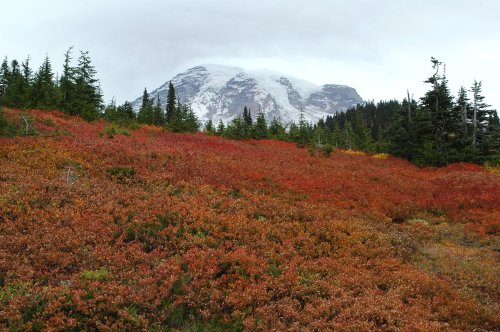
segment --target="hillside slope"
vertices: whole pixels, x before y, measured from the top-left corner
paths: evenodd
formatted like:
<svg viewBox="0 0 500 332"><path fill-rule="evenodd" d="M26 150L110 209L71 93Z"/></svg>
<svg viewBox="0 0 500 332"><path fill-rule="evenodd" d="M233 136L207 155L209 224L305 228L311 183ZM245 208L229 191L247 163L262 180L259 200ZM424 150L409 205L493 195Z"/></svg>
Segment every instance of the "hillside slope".
<svg viewBox="0 0 500 332"><path fill-rule="evenodd" d="M112 136L105 121L90 123L54 112L29 111L40 136L0 138L0 329L147 330L337 330L494 330L499 327L499 272L500 176L475 165L459 164L440 169L420 169L397 158L381 159L348 151L335 151L331 157L312 157L292 144L278 141L232 141L200 134L171 134L154 127L144 127ZM7 117L18 119L18 111L7 109Z"/></svg>

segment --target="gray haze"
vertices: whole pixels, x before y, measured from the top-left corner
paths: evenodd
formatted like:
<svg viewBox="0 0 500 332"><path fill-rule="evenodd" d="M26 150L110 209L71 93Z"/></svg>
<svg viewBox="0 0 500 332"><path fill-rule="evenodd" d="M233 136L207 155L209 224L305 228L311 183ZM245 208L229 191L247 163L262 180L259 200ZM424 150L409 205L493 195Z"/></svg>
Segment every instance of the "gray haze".
<svg viewBox="0 0 500 332"><path fill-rule="evenodd" d="M35 68L48 53L56 71L60 71L65 50L73 44L76 50L88 50L95 66L107 101L115 97L118 103L140 96L145 86L152 90L188 67L203 63L220 63L252 69L267 68L311 81L316 84L333 83L344 84L354 87L365 100L403 99L407 88L418 98L429 88L422 82L432 74L429 58L433 56L445 62L450 87L454 96L462 84L469 89L474 79L482 80L486 101L498 110L500 105L500 1L496 0L418 0L311 0L307 1L285 0L245 1L225 0L180 0L176 1L130 0L111 1L101 0L0 0L0 55L23 60L29 54Z"/></svg>

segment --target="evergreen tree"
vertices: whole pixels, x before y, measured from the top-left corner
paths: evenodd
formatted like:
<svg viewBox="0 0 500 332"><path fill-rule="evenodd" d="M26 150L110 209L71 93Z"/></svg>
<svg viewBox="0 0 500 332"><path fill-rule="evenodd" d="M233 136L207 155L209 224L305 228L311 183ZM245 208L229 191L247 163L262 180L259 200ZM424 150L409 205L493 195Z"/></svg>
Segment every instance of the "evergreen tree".
<svg viewBox="0 0 500 332"><path fill-rule="evenodd" d="M64 56L63 71L59 81L60 97L59 106L61 110L69 114L74 115L80 113L75 104L76 95L76 69L70 65L72 60L71 55L73 48L72 46L65 52Z"/></svg>
<svg viewBox="0 0 500 332"><path fill-rule="evenodd" d="M253 120L251 114L250 109L247 109L247 106L244 106L243 116L243 120L247 125L247 126L251 127L253 123Z"/></svg>
<svg viewBox="0 0 500 332"><path fill-rule="evenodd" d="M107 104L104 110L104 117L109 121L118 121L119 119L118 113L118 109L116 105L116 104L114 97L108 105Z"/></svg>
<svg viewBox="0 0 500 332"><path fill-rule="evenodd" d="M222 120L219 120L219 123L217 127L217 135L221 136L224 135L225 129L224 122L223 124Z"/></svg>
<svg viewBox="0 0 500 332"><path fill-rule="evenodd" d="M300 147L304 147L308 144L309 144L310 139L309 134L309 126L305 119L303 111L301 110L299 118L298 129L297 145Z"/></svg>
<svg viewBox="0 0 500 332"><path fill-rule="evenodd" d="M146 88L144 88L143 96L142 99L142 103L138 113L137 119L139 123L147 124L151 125L154 124L154 117L153 102L150 98Z"/></svg>
<svg viewBox="0 0 500 332"><path fill-rule="evenodd" d="M259 139L263 139L268 138L268 129L267 124L264 113L260 111L257 116L255 125L254 130L254 138Z"/></svg>
<svg viewBox="0 0 500 332"><path fill-rule="evenodd" d="M473 94L472 98L472 134L472 145L473 149L478 149L481 143L483 134L487 131L488 117L488 112L487 108L490 106L483 102L485 98L482 94L482 82L474 80L474 82L470 90Z"/></svg>
<svg viewBox="0 0 500 332"><path fill-rule="evenodd" d="M169 125L173 122L175 116L176 108L176 96L175 89L171 81L170 81L167 95L166 114L166 121Z"/></svg>
<svg viewBox="0 0 500 332"><path fill-rule="evenodd" d="M273 119L270 124L269 127L269 136L274 139L283 140L287 138L286 132L286 128L282 123L280 119L281 118L273 117Z"/></svg>
<svg viewBox="0 0 500 332"><path fill-rule="evenodd" d="M98 80L96 78L96 71L87 52L81 51L78 61L78 67L76 68L75 83L75 108L80 116L87 120L96 120L100 115L102 104L102 95Z"/></svg>
<svg viewBox="0 0 500 332"><path fill-rule="evenodd" d="M211 135L215 134L215 130L212 119L209 119L206 123L205 125L204 132L209 135Z"/></svg>
<svg viewBox="0 0 500 332"><path fill-rule="evenodd" d="M414 114L417 108L416 102L412 99L404 99L398 110L394 113L391 124L385 133L385 137L388 143L388 152L394 155L409 159L413 158L415 151L415 141L413 124L414 122Z"/></svg>
<svg viewBox="0 0 500 332"><path fill-rule="evenodd" d="M153 109L153 121L152 121L154 125L161 126L165 125L165 115L161 106L159 96L157 96L156 100L156 104Z"/></svg>
<svg viewBox="0 0 500 332"><path fill-rule="evenodd" d="M9 85L10 77L11 75L7 57L5 57L0 67L0 105L5 105L5 96Z"/></svg>
<svg viewBox="0 0 500 332"><path fill-rule="evenodd" d="M136 115L134 111L131 103L127 101L126 101L121 105L117 107L117 114L119 119L127 120L127 121L136 119Z"/></svg>
<svg viewBox="0 0 500 332"><path fill-rule="evenodd" d="M370 149L371 143L371 138L370 129L366 125L362 117L362 112L359 106L355 112L355 115L353 124L353 128L355 136L355 147L359 149L366 150Z"/></svg>
<svg viewBox="0 0 500 332"><path fill-rule="evenodd" d="M56 84L54 80L54 75L50 61L49 57L47 55L44 61L35 75L32 92L32 98L31 102L32 106L41 109L55 109L57 106L57 88Z"/></svg>
<svg viewBox="0 0 500 332"><path fill-rule="evenodd" d="M426 82L433 86L421 99L421 107L417 116L417 139L422 153L418 156L418 162L425 164L443 165L449 162L450 145L448 133L453 130L453 124L451 121L451 113L453 109L453 99L448 88L445 74L441 72L441 67L443 63L434 58L431 58L432 66L435 72ZM428 156L432 156L433 160L428 160ZM431 149L436 151L426 151Z"/></svg>

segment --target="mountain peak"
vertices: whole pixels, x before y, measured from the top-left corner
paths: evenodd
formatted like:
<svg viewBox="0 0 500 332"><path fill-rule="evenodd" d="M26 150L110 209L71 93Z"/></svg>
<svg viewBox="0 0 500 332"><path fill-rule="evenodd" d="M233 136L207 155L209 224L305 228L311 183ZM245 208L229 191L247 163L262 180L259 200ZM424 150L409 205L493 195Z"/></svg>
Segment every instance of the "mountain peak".
<svg viewBox="0 0 500 332"><path fill-rule="evenodd" d="M343 111L363 101L354 89L345 85L327 84L319 86L307 81L274 71L265 69L253 70L246 70L242 68L217 64L202 64L188 69L172 78L172 82L182 103L190 104L193 110L202 122L211 119L215 122L221 121L226 122L241 114L243 109L246 105L254 115L260 109L270 121L274 117L279 117L285 122L298 121L302 109L307 121L315 121L328 115ZM150 96L155 98L159 96L161 104L165 106L169 80L166 83L151 92ZM141 97L132 103L137 110L140 106Z"/></svg>

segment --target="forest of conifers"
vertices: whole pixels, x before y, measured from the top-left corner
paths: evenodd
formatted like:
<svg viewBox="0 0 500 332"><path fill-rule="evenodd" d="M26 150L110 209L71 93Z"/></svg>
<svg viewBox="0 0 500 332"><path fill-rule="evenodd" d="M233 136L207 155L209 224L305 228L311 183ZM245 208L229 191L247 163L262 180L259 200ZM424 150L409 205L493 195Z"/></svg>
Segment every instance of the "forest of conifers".
<svg viewBox="0 0 500 332"><path fill-rule="evenodd" d="M211 135L218 135L234 139L264 139L269 138L296 142L299 147L308 147L311 154L320 153L329 155L334 148L354 149L363 151L382 152L405 158L418 165L428 165L441 166L456 162L486 163L495 165L500 162L500 122L496 110L490 109L482 92L482 81L474 81L469 89L462 86L454 98L443 70L444 64L436 59L431 58L433 73L425 82L429 84L429 90L418 101L409 95L402 102L395 100L375 102L371 101L327 117L315 123L307 123L302 115L298 123L276 118L269 121L263 112L258 112L253 120L250 109L244 108L241 115L225 125L222 121L215 125L211 119L204 124L204 132ZM166 107L162 107L158 98L152 99L144 88L141 107L136 114L129 101L117 106L114 100L105 105L96 71L87 52L81 51L76 66L72 65L72 47L65 54L61 75L55 75L48 56L36 72L31 69L29 57L21 63L16 60L9 61L5 57L0 68L0 106L24 109L57 109L71 115L78 115L87 120L103 118L128 127L137 124L157 125L175 132L197 132L202 124L188 105L182 105L177 98L174 86L170 82ZM13 135L13 129L8 127L5 120L0 120L0 134Z"/></svg>

